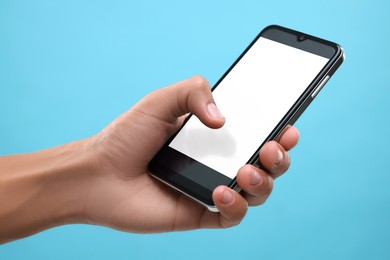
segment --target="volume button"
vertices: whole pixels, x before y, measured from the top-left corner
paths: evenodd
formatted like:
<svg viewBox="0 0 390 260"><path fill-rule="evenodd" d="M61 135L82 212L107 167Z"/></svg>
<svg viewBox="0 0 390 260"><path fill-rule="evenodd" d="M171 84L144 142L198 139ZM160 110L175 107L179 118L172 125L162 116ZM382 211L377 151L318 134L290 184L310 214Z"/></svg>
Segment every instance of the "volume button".
<svg viewBox="0 0 390 260"><path fill-rule="evenodd" d="M314 99L315 97L327 82L329 80L330 76L328 74L321 82L313 92L311 95L311 98Z"/></svg>

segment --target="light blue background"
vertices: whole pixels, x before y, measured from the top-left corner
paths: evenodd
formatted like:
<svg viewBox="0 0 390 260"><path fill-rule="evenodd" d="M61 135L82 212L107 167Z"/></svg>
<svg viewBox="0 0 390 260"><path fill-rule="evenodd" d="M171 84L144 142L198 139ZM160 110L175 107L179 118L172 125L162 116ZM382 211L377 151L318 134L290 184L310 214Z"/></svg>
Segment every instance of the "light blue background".
<svg viewBox="0 0 390 260"><path fill-rule="evenodd" d="M0 154L26 153L87 137L96 133L117 116L129 108L147 93L195 74L201 74L214 83L262 28L270 24L280 24L338 42L345 48L347 59L312 105L297 123L301 133L301 140L297 148L291 152L293 160L289 173L276 181L274 191L265 206L250 209L242 224L229 230L205 230L167 234L137 235L124 233L101 227L82 225L72 225L55 228L0 247L0 259L208 259L212 256L222 259L390 259L390 172L388 168L389 130L389 114L390 7L386 1L126 1L14 1L0 0Z"/></svg>

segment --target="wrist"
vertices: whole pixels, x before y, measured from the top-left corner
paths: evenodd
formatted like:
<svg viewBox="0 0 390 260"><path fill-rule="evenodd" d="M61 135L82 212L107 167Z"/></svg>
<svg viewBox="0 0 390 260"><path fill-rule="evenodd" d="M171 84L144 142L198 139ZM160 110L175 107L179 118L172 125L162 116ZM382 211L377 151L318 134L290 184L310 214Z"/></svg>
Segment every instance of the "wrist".
<svg viewBox="0 0 390 260"><path fill-rule="evenodd" d="M88 145L89 139L76 142L29 154L0 157L0 197L4 198L0 203L0 243L2 243L30 235L52 227L72 223L84 223L84 198L95 172L95 164L91 150Z"/></svg>
<svg viewBox="0 0 390 260"><path fill-rule="evenodd" d="M54 170L43 177L45 185L45 190L42 194L53 195L52 201L48 204L53 207L54 214L52 215L55 226L76 223L87 223L85 208L86 210L85 202L97 171L98 165L93 152L89 144L89 139L79 141L74 142L61 147L60 151L56 154Z"/></svg>

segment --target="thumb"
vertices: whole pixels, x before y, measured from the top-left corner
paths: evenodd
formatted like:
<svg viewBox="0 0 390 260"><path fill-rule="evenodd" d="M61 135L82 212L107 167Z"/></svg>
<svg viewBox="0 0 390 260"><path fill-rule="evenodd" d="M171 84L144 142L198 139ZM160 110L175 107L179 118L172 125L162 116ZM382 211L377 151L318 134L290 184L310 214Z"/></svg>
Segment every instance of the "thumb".
<svg viewBox="0 0 390 260"><path fill-rule="evenodd" d="M144 113L161 120L170 123L176 122L177 118L190 112L199 118L202 123L211 128L219 128L223 126L225 119L217 107L211 93L210 86L207 80L200 76L196 76L153 92L144 98L141 102L136 105L138 110L140 110Z"/></svg>

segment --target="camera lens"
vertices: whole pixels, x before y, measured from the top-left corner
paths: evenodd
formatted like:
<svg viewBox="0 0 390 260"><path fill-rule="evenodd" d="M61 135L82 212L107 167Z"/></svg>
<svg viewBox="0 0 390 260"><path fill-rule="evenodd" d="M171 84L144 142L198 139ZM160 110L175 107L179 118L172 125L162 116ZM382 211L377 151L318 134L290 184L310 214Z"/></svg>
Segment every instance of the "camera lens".
<svg viewBox="0 0 390 260"><path fill-rule="evenodd" d="M305 40L306 38L306 36L304 35L299 35L297 38L299 42L301 42Z"/></svg>

